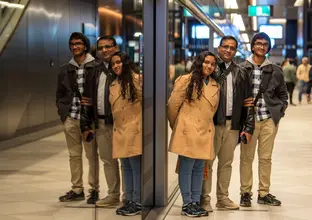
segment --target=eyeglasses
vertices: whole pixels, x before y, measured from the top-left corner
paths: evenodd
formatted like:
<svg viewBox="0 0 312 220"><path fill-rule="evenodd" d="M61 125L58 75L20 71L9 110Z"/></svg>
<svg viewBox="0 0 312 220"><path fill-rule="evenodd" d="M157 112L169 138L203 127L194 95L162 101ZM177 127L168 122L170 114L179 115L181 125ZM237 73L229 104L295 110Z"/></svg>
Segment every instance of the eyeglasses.
<svg viewBox="0 0 312 220"><path fill-rule="evenodd" d="M97 50L101 51L100 50L106 49L110 49L116 46L114 45L105 45L103 46L99 46L98 45Z"/></svg>
<svg viewBox="0 0 312 220"><path fill-rule="evenodd" d="M76 42L78 43L69 43L70 47L73 47L78 46L76 47L81 47L85 44L81 42Z"/></svg>
<svg viewBox="0 0 312 220"><path fill-rule="evenodd" d="M255 45L256 47L261 48L261 47L266 48L270 45L267 43L256 42Z"/></svg>
<svg viewBox="0 0 312 220"><path fill-rule="evenodd" d="M229 50L232 52L236 52L237 50L237 48L226 45L220 47L222 48L222 49L226 51Z"/></svg>

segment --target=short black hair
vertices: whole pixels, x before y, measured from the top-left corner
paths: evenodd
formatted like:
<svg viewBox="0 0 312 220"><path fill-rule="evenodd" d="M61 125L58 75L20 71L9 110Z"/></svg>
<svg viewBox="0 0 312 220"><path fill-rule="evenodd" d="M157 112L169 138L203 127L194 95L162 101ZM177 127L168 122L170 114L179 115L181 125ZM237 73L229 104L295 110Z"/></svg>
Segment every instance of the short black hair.
<svg viewBox="0 0 312 220"><path fill-rule="evenodd" d="M256 33L253 37L251 41L251 49L252 51L250 52L254 53L252 49L253 48L256 41L256 40L261 39L265 39L268 43L268 47L267 54L271 49L271 39L267 34L263 32L258 32L260 33Z"/></svg>
<svg viewBox="0 0 312 220"><path fill-rule="evenodd" d="M223 41L228 40L232 40L236 42L236 48L238 48L238 42L235 37L231 36L232 35L228 35L223 37L222 36L220 43L219 47L220 46L222 46L223 42Z"/></svg>
<svg viewBox="0 0 312 220"><path fill-rule="evenodd" d="M89 52L90 50L90 41L83 33L79 32L73 32L70 37L69 39L69 43L74 39L78 40L77 39L83 40L82 41L84 44L86 48L86 52Z"/></svg>
<svg viewBox="0 0 312 220"><path fill-rule="evenodd" d="M98 47L98 42L101 40L111 40L112 41L114 46L116 46L117 45L116 40L113 36L109 35L106 35L99 37L97 41L97 44L96 44Z"/></svg>

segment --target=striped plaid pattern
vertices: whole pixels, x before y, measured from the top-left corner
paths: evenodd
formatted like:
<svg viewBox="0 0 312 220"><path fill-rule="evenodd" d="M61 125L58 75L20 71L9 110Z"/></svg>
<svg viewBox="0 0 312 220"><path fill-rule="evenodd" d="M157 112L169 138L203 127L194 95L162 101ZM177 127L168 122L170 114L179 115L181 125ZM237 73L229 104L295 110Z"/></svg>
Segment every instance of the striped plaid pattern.
<svg viewBox="0 0 312 220"><path fill-rule="evenodd" d="M256 117L258 121L262 121L271 118L271 116L266 104L264 98L261 96L255 106L256 108ZM256 97L260 88L262 77L262 71L259 69L255 69L253 72L252 80L253 84L253 95L255 99Z"/></svg>
<svg viewBox="0 0 312 220"><path fill-rule="evenodd" d="M81 105L81 101L77 93L75 91L74 93L74 97L72 101L72 104L70 110L69 116L75 119L80 119ZM81 95L82 95L84 90L83 86L85 82L85 76L84 78L85 72L84 74L84 69L78 69L77 72L77 79L78 89Z"/></svg>

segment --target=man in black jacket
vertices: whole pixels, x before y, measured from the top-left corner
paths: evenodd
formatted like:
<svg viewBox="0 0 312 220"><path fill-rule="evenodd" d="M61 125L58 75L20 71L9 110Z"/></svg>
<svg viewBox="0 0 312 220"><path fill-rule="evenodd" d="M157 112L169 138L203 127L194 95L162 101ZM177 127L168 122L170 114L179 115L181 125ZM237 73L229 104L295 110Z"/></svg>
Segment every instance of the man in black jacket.
<svg viewBox="0 0 312 220"><path fill-rule="evenodd" d="M240 189L241 193L241 200L240 205L246 207L251 207L251 202L253 177L252 172L252 165L257 144L258 144L259 169L259 176L258 203L263 204L277 206L281 205L281 202L273 196L270 192L271 161L274 142L278 129L280 119L284 116L288 103L288 95L282 69L278 66L271 63L265 56L270 51L271 45L269 36L265 33L261 32L255 35L251 41L251 49L253 54L244 62L240 65L245 68L250 78L252 78L254 103L256 111L255 117L256 115L255 129L250 144L241 144L240 169L240 175L241 185Z"/></svg>
<svg viewBox="0 0 312 220"><path fill-rule="evenodd" d="M87 201L88 204L94 204L98 200L99 182L99 164L98 155L93 142L89 143L82 140L82 136L80 130L81 106L81 96L84 95L84 88L85 78L93 74L95 63L94 59L88 52L90 48L90 44L88 38L81 33L75 32L70 36L69 43L70 50L72 51L73 57L69 62L61 67L59 76L56 94L56 106L62 122L64 123L64 131L69 152L72 189L64 195L59 198L60 202L65 202L81 200L85 199L83 188L83 181L82 177L83 173L82 158L82 141L89 164L89 170L88 181L91 187L90 191L90 195Z"/></svg>
<svg viewBox="0 0 312 220"><path fill-rule="evenodd" d="M86 81L85 88L86 92L83 98L83 105L81 123L81 130L85 139L87 139L88 135L93 135L91 123L95 123L96 133L95 131L96 142L99 149L100 157L104 164L104 171L108 188L108 195L104 198L98 201L95 205L102 207L115 207L119 205L120 199L120 181L119 164L118 160L112 158L112 143L113 121L109 99L109 87L114 79L114 76L111 72L110 62L113 54L119 50L115 39L111 36L102 36L97 41L97 51L102 62L98 64L97 69L92 77L88 77Z"/></svg>
<svg viewBox="0 0 312 220"><path fill-rule="evenodd" d="M244 137L248 143L250 141L254 128L254 114L251 85L249 77L243 69L236 64L233 60L237 50L238 44L237 40L231 36L226 36L221 39L218 49L217 61L218 67L214 76L221 86L219 106L214 118L215 130L215 137L214 142L215 154L218 158L217 181L217 201L216 206L217 208L234 210L239 208L239 206L230 200L228 190L230 182L235 148L239 140L239 136ZM212 208L210 202L211 182L213 161L209 161L208 179L203 181L203 185L201 201L201 206L208 211L212 212Z"/></svg>

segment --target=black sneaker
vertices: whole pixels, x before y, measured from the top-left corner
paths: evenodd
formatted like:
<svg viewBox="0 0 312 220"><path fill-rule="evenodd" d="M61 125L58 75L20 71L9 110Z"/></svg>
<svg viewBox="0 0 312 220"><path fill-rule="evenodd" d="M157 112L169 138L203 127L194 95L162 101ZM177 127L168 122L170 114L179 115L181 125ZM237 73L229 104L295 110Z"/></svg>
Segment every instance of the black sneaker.
<svg viewBox="0 0 312 220"><path fill-rule="evenodd" d="M131 203L128 201L123 201L122 206L116 210L116 214L119 215L123 215L123 212L128 209L127 208L127 206Z"/></svg>
<svg viewBox="0 0 312 220"><path fill-rule="evenodd" d="M71 190L68 192L63 196L60 196L59 199L60 202L65 202L78 201L85 200L85 196L83 190L80 194L76 194L73 190Z"/></svg>
<svg viewBox="0 0 312 220"><path fill-rule="evenodd" d="M182 215L190 217L200 217L201 215L200 211L197 208L197 207L196 203L189 203L187 204L182 206L181 216Z"/></svg>
<svg viewBox="0 0 312 220"><path fill-rule="evenodd" d="M99 198L99 194L96 190L92 190L89 195L87 200L87 204L95 204L96 202L96 200L97 202Z"/></svg>
<svg viewBox="0 0 312 220"><path fill-rule="evenodd" d="M141 214L142 210L142 205L132 201L129 201L126 206L122 209L123 208L119 208L122 210L120 210L122 215L127 216L132 216L136 215ZM116 212L117 214L117 211Z"/></svg>
<svg viewBox="0 0 312 220"><path fill-rule="evenodd" d="M207 211L203 208L201 207L199 202L197 203L196 204L195 208L196 208L200 215L201 216L208 216L209 215L208 211Z"/></svg>
<svg viewBox="0 0 312 220"><path fill-rule="evenodd" d="M271 194L268 194L264 197L260 197L260 195L258 195L258 204L261 204L273 206L279 206L281 205L281 201L277 200L276 197Z"/></svg>
<svg viewBox="0 0 312 220"><path fill-rule="evenodd" d="M241 195L240 206L245 207L251 207L251 199L252 201L251 194L249 193L244 193Z"/></svg>

